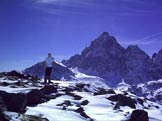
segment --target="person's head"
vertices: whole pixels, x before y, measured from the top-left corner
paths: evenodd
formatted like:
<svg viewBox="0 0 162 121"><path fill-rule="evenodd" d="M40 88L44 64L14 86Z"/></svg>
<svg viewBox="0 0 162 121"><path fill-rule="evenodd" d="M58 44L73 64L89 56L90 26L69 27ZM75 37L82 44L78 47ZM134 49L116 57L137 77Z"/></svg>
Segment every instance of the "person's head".
<svg viewBox="0 0 162 121"><path fill-rule="evenodd" d="M48 53L48 57L51 57L51 53Z"/></svg>

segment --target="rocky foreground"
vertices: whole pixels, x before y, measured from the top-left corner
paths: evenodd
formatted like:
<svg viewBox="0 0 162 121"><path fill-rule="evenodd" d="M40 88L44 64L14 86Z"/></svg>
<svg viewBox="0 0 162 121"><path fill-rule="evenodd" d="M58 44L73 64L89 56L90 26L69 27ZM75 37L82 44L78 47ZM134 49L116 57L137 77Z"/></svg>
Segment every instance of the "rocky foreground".
<svg viewBox="0 0 162 121"><path fill-rule="evenodd" d="M43 84L42 80L28 75L24 75L15 71L7 73L1 73L0 76L0 121L149 121L160 121L162 118L162 107L160 104L152 102L145 98L139 97L132 93L127 90L114 89L110 88L101 82L83 81L52 81L53 83L47 85Z"/></svg>

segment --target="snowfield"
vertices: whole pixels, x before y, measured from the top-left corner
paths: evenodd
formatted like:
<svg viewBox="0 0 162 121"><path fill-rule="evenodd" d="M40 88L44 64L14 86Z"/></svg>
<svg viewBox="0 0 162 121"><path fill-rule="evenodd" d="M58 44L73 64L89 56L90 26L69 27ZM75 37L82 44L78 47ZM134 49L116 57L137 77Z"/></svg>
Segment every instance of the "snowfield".
<svg viewBox="0 0 162 121"><path fill-rule="evenodd" d="M62 96L55 99L42 104L40 104L35 107L28 107L26 114L33 115L43 115L44 117L48 117L49 121L87 121L89 120L82 117L77 113L75 113L72 111L78 108L75 106L83 100L88 100L90 103L84 107L86 114L91 117L94 121L126 121L126 120L134 109L131 108L127 106L121 106L120 110L113 110L113 108L112 101L107 100L108 95L99 95L95 96L90 92L74 92L74 93L83 97L82 100L78 101L74 100L72 97L68 96ZM161 107L158 109L154 108L156 107L152 107L149 109L145 109L144 110L148 112L149 117L149 121L161 121L162 119L162 106L156 103L154 103L149 101L143 105L147 106L146 107L149 105L155 105ZM66 110L62 110L62 107L56 106L58 104L65 101L65 100L69 100L74 104L73 106L69 106ZM54 81L52 82L58 83L63 86L70 86L72 83L72 85L76 82L66 82ZM139 104L137 105L138 109L143 109L143 107ZM117 91L118 93L120 92L118 91Z"/></svg>
<svg viewBox="0 0 162 121"><path fill-rule="evenodd" d="M25 114L26 115L40 116L49 120L50 121L127 121L131 114L134 109L127 106L120 106L120 109L114 109L114 106L117 102L106 99L109 97L114 94L106 94L94 95L98 90L100 88L109 89L111 88L104 83L98 78L92 77L92 78L88 76L86 75L79 74L76 76L79 80L71 81L58 81L52 80L53 84L57 84L59 88L58 92L64 95L62 95L54 99L50 99L49 101L33 106L28 106L26 111ZM162 105L147 100L142 105L138 103L137 103L135 108L144 110L148 112L149 120L150 121L162 121ZM0 86L0 90L5 91L11 93L26 93L33 89L40 89L43 84L38 84L38 86L27 85L26 87L18 87L14 88L11 86L13 82L16 83L13 81L9 81L2 79L0 79L1 82L7 82L11 84L11 85L7 86ZM126 84L123 80L118 86L118 88L114 89L112 90L114 90L116 94L123 94L126 90L130 97L137 98L137 96L136 95L129 92L130 85ZM82 97L81 99L74 99L74 97L67 94L62 90L65 88L75 87L78 84L85 84L84 89L79 91L73 91L73 94ZM11 117L12 121L21 121L22 117L23 116L18 116L17 113L11 112L5 112L5 114ZM81 107L83 108L85 113L88 117L83 116L79 113L76 110ZM70 105L59 105L65 102L66 101L70 102ZM88 103L84 105L80 106L83 101L88 101ZM49 95L56 95L53 93ZM91 78L91 80L86 79ZM42 79L41 82L43 81Z"/></svg>

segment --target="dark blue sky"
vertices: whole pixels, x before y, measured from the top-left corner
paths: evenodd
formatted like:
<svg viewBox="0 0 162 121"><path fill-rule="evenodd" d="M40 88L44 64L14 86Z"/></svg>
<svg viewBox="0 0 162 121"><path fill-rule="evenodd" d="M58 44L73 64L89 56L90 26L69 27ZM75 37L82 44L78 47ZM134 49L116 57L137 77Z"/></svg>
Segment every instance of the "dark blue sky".
<svg viewBox="0 0 162 121"><path fill-rule="evenodd" d="M0 71L7 71L12 69L16 69L20 70L27 67L32 65L39 61L45 58L48 52L52 52L53 56L59 61L66 59L71 56L77 53L80 53L82 49L89 45L92 40L99 36L102 32L107 31L111 35L115 36L115 37L122 46L126 47L131 44L136 44L140 46L144 51L150 55L155 52L158 52L162 47L162 0L0 0L0 60Z"/></svg>

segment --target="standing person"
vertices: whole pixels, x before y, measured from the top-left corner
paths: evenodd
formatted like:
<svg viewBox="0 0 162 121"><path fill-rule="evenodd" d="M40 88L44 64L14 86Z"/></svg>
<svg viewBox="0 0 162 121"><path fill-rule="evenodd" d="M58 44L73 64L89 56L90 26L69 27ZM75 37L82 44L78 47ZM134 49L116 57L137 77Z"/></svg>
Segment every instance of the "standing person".
<svg viewBox="0 0 162 121"><path fill-rule="evenodd" d="M45 59L46 69L45 70L44 83L47 83L47 79L48 79L48 83L51 83L51 77L52 69L54 61L54 59L51 55L51 53L48 53L48 57Z"/></svg>

